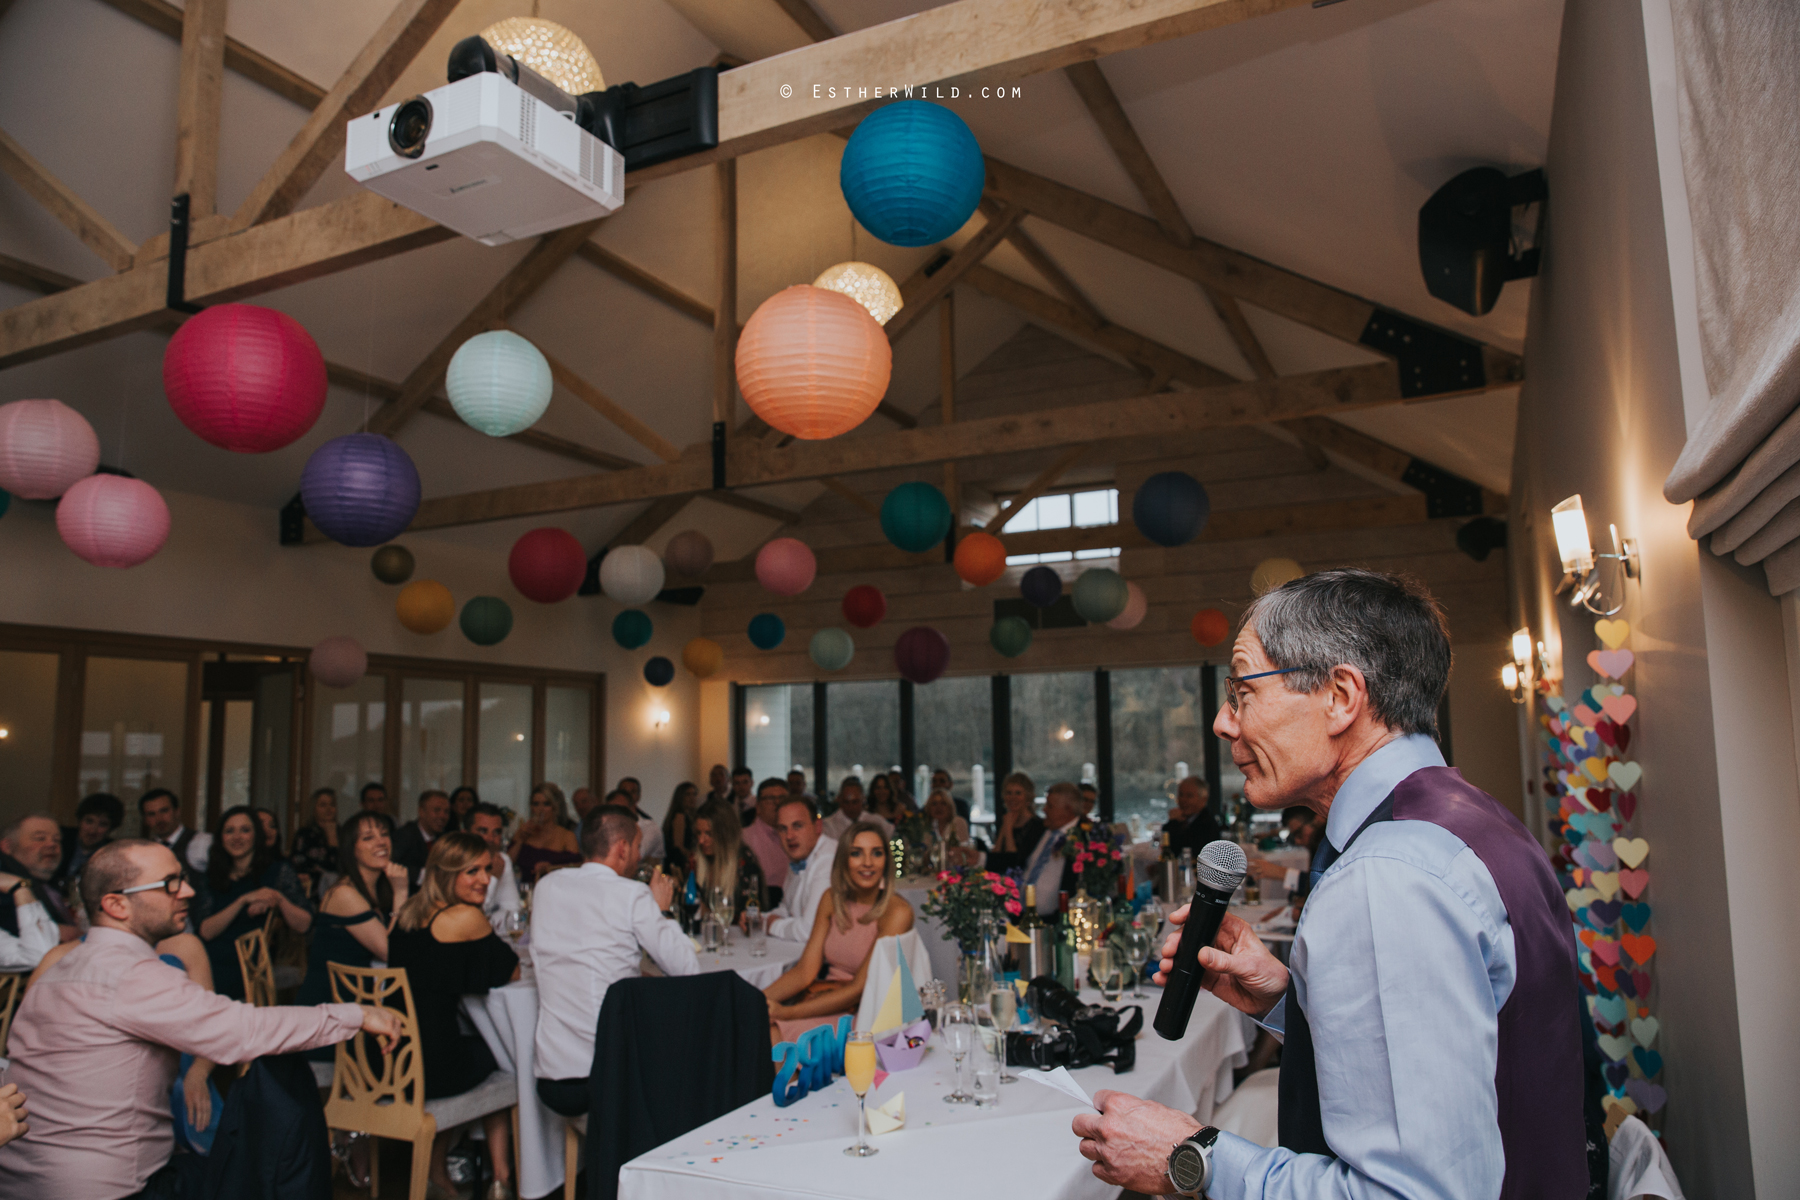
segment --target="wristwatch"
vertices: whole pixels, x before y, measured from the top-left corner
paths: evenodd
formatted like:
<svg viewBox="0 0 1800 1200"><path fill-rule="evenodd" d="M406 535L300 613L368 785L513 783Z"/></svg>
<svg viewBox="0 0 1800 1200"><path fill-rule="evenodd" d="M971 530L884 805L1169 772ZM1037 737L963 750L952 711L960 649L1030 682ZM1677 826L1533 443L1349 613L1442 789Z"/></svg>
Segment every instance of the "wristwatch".
<svg viewBox="0 0 1800 1200"><path fill-rule="evenodd" d="M1215 1127L1208 1126L1173 1147L1168 1158L1167 1173L1174 1186L1175 1193L1186 1197L1198 1197L1204 1193L1212 1181L1211 1150L1221 1132Z"/></svg>

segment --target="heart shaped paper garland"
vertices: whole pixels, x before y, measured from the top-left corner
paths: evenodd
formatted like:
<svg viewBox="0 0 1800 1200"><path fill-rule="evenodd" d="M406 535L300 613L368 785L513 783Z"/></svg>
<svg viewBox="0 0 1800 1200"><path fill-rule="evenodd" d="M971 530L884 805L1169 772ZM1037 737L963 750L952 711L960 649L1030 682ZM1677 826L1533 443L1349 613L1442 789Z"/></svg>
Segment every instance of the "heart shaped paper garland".
<svg viewBox="0 0 1800 1200"><path fill-rule="evenodd" d="M1661 1029L1648 1004L1652 981L1648 968L1658 941L1646 931L1653 911L1643 898L1651 883L1649 843L1626 830L1637 809L1644 768L1625 757L1639 703L1620 682L1635 664L1627 621L1602 619L1594 626L1601 648L1586 658L1600 681L1571 700L1546 689L1539 717L1546 749L1543 779L1546 798L1559 805L1548 826L1562 841L1553 858L1577 932L1578 972L1604 1058L1606 1129L1609 1138L1626 1115L1652 1116L1664 1107L1668 1094L1655 1080L1664 1066L1661 1054L1653 1048Z"/></svg>

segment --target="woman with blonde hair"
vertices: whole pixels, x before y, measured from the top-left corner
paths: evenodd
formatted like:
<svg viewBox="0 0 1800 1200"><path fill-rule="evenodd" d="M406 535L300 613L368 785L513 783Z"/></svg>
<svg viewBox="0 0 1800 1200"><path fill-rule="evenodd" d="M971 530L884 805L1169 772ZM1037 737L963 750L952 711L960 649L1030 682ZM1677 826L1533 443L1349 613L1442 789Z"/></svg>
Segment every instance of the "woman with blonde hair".
<svg viewBox="0 0 1800 1200"><path fill-rule="evenodd" d="M1024 867L1044 830L1044 822L1034 811L1035 786L1030 777L1022 772L1013 772L1005 777L1000 784L1001 817L996 829L993 847L987 856L987 869L998 872Z"/></svg>
<svg viewBox="0 0 1800 1200"><path fill-rule="evenodd" d="M548 871L567 866L579 866L583 860L576 835L569 830L569 806L559 786L547 781L535 786L530 794L528 816L515 835L507 852L513 859L516 872L520 879L535 881Z"/></svg>
<svg viewBox="0 0 1800 1200"><path fill-rule="evenodd" d="M772 1038L791 1041L812 1027L832 1023L842 1014L855 1013L860 1005L875 942L881 937L898 936L914 927L912 906L895 892L894 867L883 828L870 820L854 824L840 840L832 866L831 889L822 897L805 951L795 966L764 990L769 1003Z"/></svg>
<svg viewBox="0 0 1800 1200"><path fill-rule="evenodd" d="M754 901L762 907L764 899L764 879L756 855L743 840L741 824L733 801L708 801L694 816L694 845L689 883L699 901L710 906L713 889L721 889L731 900L735 911L742 909L747 901ZM721 913L723 918L730 922L734 913Z"/></svg>
<svg viewBox="0 0 1800 1200"><path fill-rule="evenodd" d="M927 832L933 853L939 845L944 846L946 863L952 866L975 865L981 856L972 844L967 821L955 812L953 796L947 791L938 788L930 793L923 810Z"/></svg>
<svg viewBox="0 0 1800 1200"><path fill-rule="evenodd" d="M443 834L431 845L419 891L402 905L389 944L389 966L405 969L415 1003L425 1100L459 1095L478 1086L498 1068L492 1053L481 1036L462 1033L457 1022L461 997L502 986L517 974L518 956L497 937L482 910L490 878L490 850L480 835L459 831ZM482 1117L495 1182L487 1194L489 1200L511 1200L510 1114L504 1110ZM445 1156L459 1129L440 1129L432 1146L429 1174L432 1195L454 1196L458 1193L446 1170Z"/></svg>

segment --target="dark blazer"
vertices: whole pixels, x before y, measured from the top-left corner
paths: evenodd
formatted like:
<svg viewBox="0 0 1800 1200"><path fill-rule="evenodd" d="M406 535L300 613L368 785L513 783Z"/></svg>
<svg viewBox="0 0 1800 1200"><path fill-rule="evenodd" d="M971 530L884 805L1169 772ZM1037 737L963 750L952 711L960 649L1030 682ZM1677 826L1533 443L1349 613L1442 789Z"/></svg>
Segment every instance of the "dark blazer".
<svg viewBox="0 0 1800 1200"><path fill-rule="evenodd" d="M422 873L429 851L429 845L416 820L404 824L397 829L393 837L391 855L392 861L407 868L415 884Z"/></svg>
<svg viewBox="0 0 1800 1200"><path fill-rule="evenodd" d="M1014 830L1014 839L1017 852L990 851L987 858L987 869L1000 873L1024 867L1037 843L1043 835L1045 827L1042 818L1034 815ZM995 836L997 840L999 825L997 819Z"/></svg>
<svg viewBox="0 0 1800 1200"><path fill-rule="evenodd" d="M1210 804L1189 820L1176 819L1165 823L1162 830L1170 835L1171 849L1178 859L1183 849L1191 849L1197 859L1205 845L1224 837Z"/></svg>
<svg viewBox="0 0 1800 1200"><path fill-rule="evenodd" d="M218 1129L210 1155L205 1160L205 1183L200 1200L330 1200L332 1193L329 1134L317 1087L304 1054L258 1057L231 1090L222 1114L215 1112Z"/></svg>
<svg viewBox="0 0 1800 1200"><path fill-rule="evenodd" d="M61 830L62 840L62 857L56 872L50 881L59 888L66 889L71 880L77 872L72 868L76 855L80 849L79 840L79 827L63 826ZM104 845L112 840L110 835L100 844ZM84 866L86 858L92 856L90 851L81 861Z"/></svg>

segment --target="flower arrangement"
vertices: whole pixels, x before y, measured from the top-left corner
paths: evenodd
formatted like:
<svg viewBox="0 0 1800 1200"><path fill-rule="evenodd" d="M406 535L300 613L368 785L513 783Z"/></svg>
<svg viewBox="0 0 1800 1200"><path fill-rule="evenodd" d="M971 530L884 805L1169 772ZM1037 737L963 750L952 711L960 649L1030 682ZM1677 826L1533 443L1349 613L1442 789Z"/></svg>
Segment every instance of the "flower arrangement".
<svg viewBox="0 0 1800 1200"><path fill-rule="evenodd" d="M922 910L925 915L940 918L950 934L959 944L965 954L974 953L980 949L980 920L983 913L993 913L1001 923L1018 916L1023 912L1018 882L1011 877L987 871L966 868L940 872L937 876L938 887L923 901Z"/></svg>
<svg viewBox="0 0 1800 1200"><path fill-rule="evenodd" d="M1075 826L1058 851L1070 861L1079 886L1096 898L1107 898L1116 892L1123 869L1123 853L1119 837L1106 825L1084 818Z"/></svg>

